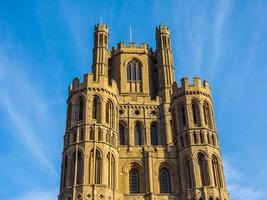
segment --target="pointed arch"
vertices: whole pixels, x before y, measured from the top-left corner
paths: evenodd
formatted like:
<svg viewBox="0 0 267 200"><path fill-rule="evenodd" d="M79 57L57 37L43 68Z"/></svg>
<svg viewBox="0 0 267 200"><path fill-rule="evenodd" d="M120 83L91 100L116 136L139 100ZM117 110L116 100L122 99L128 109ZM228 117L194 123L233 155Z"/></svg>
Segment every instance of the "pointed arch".
<svg viewBox="0 0 267 200"><path fill-rule="evenodd" d="M159 175L160 189L160 193L171 193L171 186L170 175L169 170L165 167L164 167L160 169Z"/></svg>
<svg viewBox="0 0 267 200"><path fill-rule="evenodd" d="M109 99L108 98L106 105L106 123L110 125L110 127L113 127L114 125L114 107L112 101Z"/></svg>
<svg viewBox="0 0 267 200"><path fill-rule="evenodd" d="M101 102L99 96L95 95L93 98L92 109L92 119L95 119L99 124L100 120L101 106Z"/></svg>
<svg viewBox="0 0 267 200"><path fill-rule="evenodd" d="M141 145L141 144L145 142L143 141L142 140L142 135L143 129L141 124L138 120L135 125L134 132L134 139L135 145Z"/></svg>
<svg viewBox="0 0 267 200"><path fill-rule="evenodd" d="M199 102L197 100L193 99L191 105L192 112L194 125L198 127L200 126L200 117L199 106Z"/></svg>
<svg viewBox="0 0 267 200"><path fill-rule="evenodd" d="M214 182L215 186L220 187L222 187L222 180L221 176L220 165L216 156L214 154L212 157L212 166L213 174Z"/></svg>
<svg viewBox="0 0 267 200"><path fill-rule="evenodd" d="M208 186L209 184L209 180L208 167L206 158L204 154L200 152L199 154L198 152L198 165L200 177L201 178L201 182L202 186Z"/></svg>
<svg viewBox="0 0 267 200"><path fill-rule="evenodd" d="M73 152L71 157L70 166L70 179L69 184L70 182L69 186L70 186L74 185L75 171L75 166L76 152Z"/></svg>
<svg viewBox="0 0 267 200"><path fill-rule="evenodd" d="M77 174L76 183L78 184L82 184L83 182L83 170L84 164L83 153L79 150L78 149L77 158Z"/></svg>
<svg viewBox="0 0 267 200"><path fill-rule="evenodd" d="M115 158L113 154L112 153L108 153L108 157L107 155L108 161L108 184L113 190L115 187L115 179L116 175L115 166Z"/></svg>
<svg viewBox="0 0 267 200"><path fill-rule="evenodd" d="M204 102L203 106L204 120L206 126L208 126L208 128L212 129L212 120L211 111L209 106L207 102Z"/></svg>
<svg viewBox="0 0 267 200"><path fill-rule="evenodd" d="M183 105L181 104L179 104L178 107L178 116L179 126L179 130L183 130L184 126L186 126L186 120L185 109Z"/></svg>
<svg viewBox="0 0 267 200"><path fill-rule="evenodd" d="M126 137L127 128L126 125L124 121L120 121L119 124L119 137L120 145L124 145L128 144L126 142L127 135Z"/></svg>
<svg viewBox="0 0 267 200"><path fill-rule="evenodd" d="M150 133L151 145L158 145L158 126L157 122L152 122L150 128Z"/></svg>
<svg viewBox="0 0 267 200"><path fill-rule="evenodd" d="M77 101L78 103L78 121L80 121L84 120L84 115L85 101L83 96L80 96Z"/></svg>
<svg viewBox="0 0 267 200"><path fill-rule="evenodd" d="M183 159L184 165L184 169L185 181L187 188L191 188L193 187L192 180L191 170L190 163L189 159L186 157Z"/></svg>
<svg viewBox="0 0 267 200"><path fill-rule="evenodd" d="M102 162L101 155L98 149L96 149L95 162L95 184L101 184L101 166Z"/></svg>
<svg viewBox="0 0 267 200"><path fill-rule="evenodd" d="M130 193L140 193L140 178L139 171L135 168L134 168L130 170L129 175L129 181L130 189Z"/></svg>

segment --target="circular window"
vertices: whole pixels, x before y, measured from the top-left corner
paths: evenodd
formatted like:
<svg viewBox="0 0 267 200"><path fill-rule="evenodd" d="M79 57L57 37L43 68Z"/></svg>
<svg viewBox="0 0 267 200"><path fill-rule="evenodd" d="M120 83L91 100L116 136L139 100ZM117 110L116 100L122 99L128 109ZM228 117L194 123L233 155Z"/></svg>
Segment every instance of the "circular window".
<svg viewBox="0 0 267 200"><path fill-rule="evenodd" d="M140 111L139 110L135 110L134 113L135 115L139 115L140 113Z"/></svg>
<svg viewBox="0 0 267 200"><path fill-rule="evenodd" d="M156 116L156 110L155 112L154 110L150 112L151 117L152 116Z"/></svg>
<svg viewBox="0 0 267 200"><path fill-rule="evenodd" d="M124 114L124 110L122 109L120 109L119 112L120 115Z"/></svg>

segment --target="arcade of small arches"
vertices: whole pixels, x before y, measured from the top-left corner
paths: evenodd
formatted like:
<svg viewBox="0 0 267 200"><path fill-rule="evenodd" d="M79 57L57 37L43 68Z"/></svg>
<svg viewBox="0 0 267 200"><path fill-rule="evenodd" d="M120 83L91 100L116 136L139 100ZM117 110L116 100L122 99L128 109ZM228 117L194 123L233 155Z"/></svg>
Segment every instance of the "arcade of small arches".
<svg viewBox="0 0 267 200"><path fill-rule="evenodd" d="M179 103L177 107L176 108L172 110L173 126L174 131L176 134L178 130L179 132L183 131L188 125L189 127L189 121L192 121L194 127L206 127L212 130L214 130L214 125L213 121L212 110L208 103L205 100L202 104L196 99L192 99L190 105L186 105L183 103ZM192 113L191 118L192 116L192 120L188 119L187 116L191 116L186 113Z"/></svg>
<svg viewBox="0 0 267 200"><path fill-rule="evenodd" d="M141 121L136 121L134 129L134 145L143 145L147 144L154 145L162 145L162 137L159 133L159 130L157 122L153 121L150 126L150 142L147 141L145 134L145 129ZM77 122L80 122L84 120L85 110L85 100L83 96L80 96L77 100L77 105L69 103L68 107L67 116L67 127L70 128L71 126L71 122L73 122L75 118L72 113L73 113L73 107L77 108L75 112L77 116ZM115 113L116 111L111 100L108 99L106 103L105 112L105 122L109 125L110 129L115 127ZM129 129L127 123L121 119L119 122L119 131L120 145L129 145ZM97 123L101 123L101 102L100 97L95 95L92 102L92 119L96 121ZM72 130L73 138L72 142L78 141L75 137L76 129ZM80 141L82 140L84 134L84 130L85 129L81 128ZM70 136L67 143L70 144L71 142ZM90 134L90 139L96 138Z"/></svg>
<svg viewBox="0 0 267 200"><path fill-rule="evenodd" d="M192 158L188 156L185 156L183 160L183 169L186 186L189 189L196 187L211 186L219 187L222 188L223 186L223 180L222 167L221 162L215 154L212 154L210 158L208 158L206 154L202 152L198 152L196 155L196 158ZM196 180L196 176L200 178Z"/></svg>
<svg viewBox="0 0 267 200"><path fill-rule="evenodd" d="M102 184L104 180L103 174L107 174L107 185L114 190L116 182L116 172L115 157L113 153L109 151L104 157L102 152L98 148L94 148L88 152L90 153L84 153L84 151L80 149L73 151L73 153L69 154L70 156L65 155L63 160L62 171L62 177L61 188L64 189L71 187L75 185L79 185L87 183L88 184ZM86 166L88 166L86 170Z"/></svg>
<svg viewBox="0 0 267 200"><path fill-rule="evenodd" d="M83 151L79 149L70 154L70 156L65 155L63 160L62 171L61 189L66 189L70 187L85 184L94 184L101 185L106 184L109 188L113 189L117 189L117 178L116 159L113 153L109 152L104 156L102 152L98 148L94 148L85 155ZM142 185L144 184L144 171L142 166L138 163L134 162L130 164L130 168L127 172L128 182L129 187L127 192L130 194L144 193ZM165 194L174 192L172 188L174 186L174 182L172 174L171 169L168 163L161 163L158 172L159 193ZM109 180L104 180L106 176Z"/></svg>

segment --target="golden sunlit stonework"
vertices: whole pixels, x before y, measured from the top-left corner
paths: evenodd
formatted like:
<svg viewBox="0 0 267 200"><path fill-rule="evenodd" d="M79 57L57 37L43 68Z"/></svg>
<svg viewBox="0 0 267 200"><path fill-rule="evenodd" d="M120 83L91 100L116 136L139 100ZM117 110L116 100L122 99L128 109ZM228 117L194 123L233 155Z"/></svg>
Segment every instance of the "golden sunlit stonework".
<svg viewBox="0 0 267 200"><path fill-rule="evenodd" d="M230 200L226 188L219 143L214 120L213 104L210 87L206 81L202 82L199 78L194 78L191 84L187 78L182 78L181 83L176 83L171 45L170 31L168 27L163 25L156 28L156 50L154 51L145 44L138 46L134 43L127 44L121 43L109 50L108 45L108 27L104 24L95 25L92 73L84 74L83 82L76 77L69 88L66 128L62 158L62 167L59 200L171 200Z"/></svg>

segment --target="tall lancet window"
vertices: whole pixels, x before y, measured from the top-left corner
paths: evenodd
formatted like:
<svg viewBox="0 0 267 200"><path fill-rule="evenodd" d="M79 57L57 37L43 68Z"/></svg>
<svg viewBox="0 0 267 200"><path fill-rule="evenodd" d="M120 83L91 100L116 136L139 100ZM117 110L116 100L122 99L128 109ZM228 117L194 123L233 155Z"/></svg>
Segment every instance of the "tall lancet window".
<svg viewBox="0 0 267 200"><path fill-rule="evenodd" d="M98 96L94 96L93 100L92 111L92 118L96 120L98 122L100 122L100 115L101 109L100 111L101 107L100 109L101 106L100 99Z"/></svg>
<svg viewBox="0 0 267 200"><path fill-rule="evenodd" d="M213 156L212 159L212 163L213 175L215 186L220 187L222 187L221 175L220 170L220 164L219 166L218 160L216 156Z"/></svg>
<svg viewBox="0 0 267 200"><path fill-rule="evenodd" d="M139 173L137 169L132 169L129 174L130 193L139 193L140 191L139 177Z"/></svg>
<svg viewBox="0 0 267 200"><path fill-rule="evenodd" d="M140 122L136 123L134 131L134 137L135 145L141 145L141 143L142 129L140 123L138 123Z"/></svg>
<svg viewBox="0 0 267 200"><path fill-rule="evenodd" d="M83 120L84 116L84 98L83 97L79 97L78 102L78 120L81 121Z"/></svg>
<svg viewBox="0 0 267 200"><path fill-rule="evenodd" d="M83 153L82 155L81 151L78 151L77 166L77 179L76 183L78 184L82 184L83 182Z"/></svg>
<svg viewBox="0 0 267 200"><path fill-rule="evenodd" d="M108 100L106 104L106 123L110 125L110 127L113 127L113 123L114 111L112 102L109 100Z"/></svg>
<svg viewBox="0 0 267 200"><path fill-rule="evenodd" d="M142 79L142 70L140 62L136 61L137 60L134 60L130 61L127 65L127 80L130 81L141 81Z"/></svg>
<svg viewBox="0 0 267 200"><path fill-rule="evenodd" d="M157 123L155 122L154 121L151 125L150 130L151 144L152 145L158 145L158 138L157 127Z"/></svg>
<svg viewBox="0 0 267 200"><path fill-rule="evenodd" d="M208 104L205 102L203 106L204 120L206 125L211 129L212 129L212 122L211 118L212 120L211 116L211 112Z"/></svg>
<svg viewBox="0 0 267 200"><path fill-rule="evenodd" d="M208 170L207 161L204 154L203 153L199 153L198 156L198 161L199 171L201 179L202 186L208 186L209 184L209 179Z"/></svg>
<svg viewBox="0 0 267 200"><path fill-rule="evenodd" d="M190 160L189 162L188 158L184 158L184 169L186 181L186 184L187 188L192 188L192 180L190 166Z"/></svg>
<svg viewBox="0 0 267 200"><path fill-rule="evenodd" d="M193 100L192 103L192 109L193 121L195 126L200 126L200 119L199 106L197 101Z"/></svg>
<svg viewBox="0 0 267 200"><path fill-rule="evenodd" d="M95 182L96 184L100 184L101 182L101 156L98 150L96 150L95 163Z"/></svg>
<svg viewBox="0 0 267 200"><path fill-rule="evenodd" d="M120 139L119 137L120 141L120 145L126 145L126 140L125 142L126 138L126 128L125 124L121 121L120 120L119 127L119 133Z"/></svg>
<svg viewBox="0 0 267 200"><path fill-rule="evenodd" d="M159 175L160 173L160 178L159 176L160 182L160 193L170 193L171 191L170 179L170 175L168 169L164 167L164 168L161 169Z"/></svg>

